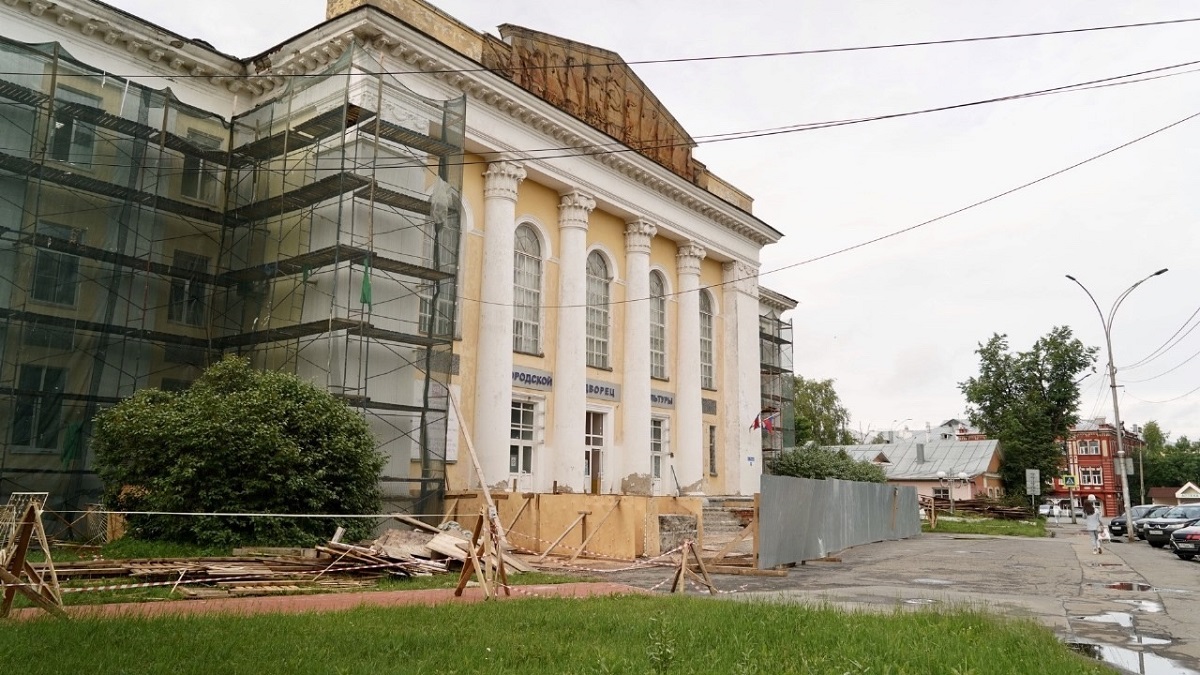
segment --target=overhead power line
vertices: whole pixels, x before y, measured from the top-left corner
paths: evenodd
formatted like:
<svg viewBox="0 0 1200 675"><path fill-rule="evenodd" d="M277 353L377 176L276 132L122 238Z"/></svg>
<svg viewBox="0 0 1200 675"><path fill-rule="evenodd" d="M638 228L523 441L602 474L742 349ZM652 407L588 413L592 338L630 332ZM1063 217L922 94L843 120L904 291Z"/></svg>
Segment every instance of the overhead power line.
<svg viewBox="0 0 1200 675"><path fill-rule="evenodd" d="M1188 318L1166 341L1147 356L1134 363L1127 366L1120 367L1121 370L1129 370L1149 364L1163 355L1176 346L1185 338L1198 327L1200 327L1200 322L1193 325L1182 335L1179 334L1184 331L1200 311L1199 306ZM1175 336L1179 336L1177 340Z"/></svg>
<svg viewBox="0 0 1200 675"><path fill-rule="evenodd" d="M514 66L520 70L534 70L584 68L595 65L647 65L802 56L922 47L1028 38L1174 25L1200 22L1200 17L1193 17L1155 21L993 35L851 46L687 57L629 60L601 60L579 64L531 65ZM492 72L487 67L456 69L384 71L378 74L401 75L424 73L459 73ZM268 72L259 74L247 73L238 77L253 78L276 78L278 74ZM211 74L197 75L180 73L172 74L172 78L211 77ZM323 77L323 74L301 74L288 77ZM108 73L113 77L135 77L127 75ZM59 76L86 76L72 73L64 73ZM2 74L25 74L7 72Z"/></svg>
<svg viewBox="0 0 1200 675"><path fill-rule="evenodd" d="M952 217L987 204L1041 183L1134 145L1199 117L1199 111L1135 138L1062 168L1004 191L926 220L870 239L787 265L759 272L753 277L733 279L700 287L695 291L720 287L752 278L756 279L775 273L804 266L875 244L916 230ZM651 298L636 298L609 302L609 306L649 300ZM464 297L466 301L504 306L512 306L507 303L495 303ZM579 308L587 305L542 306L546 309ZM658 297L669 297L681 295L684 291L676 291Z"/></svg>
<svg viewBox="0 0 1200 675"><path fill-rule="evenodd" d="M1175 76L1200 72L1196 69L1167 72L1200 64L1200 59L1176 64L1026 92L914 110L863 117L800 123L783 126L696 136L691 139L697 145L756 138L819 130L922 115L1030 98L1140 83ZM521 154L520 159L541 160L568 158L580 156L628 153L690 145L687 141L631 146L621 140L584 146L563 146L474 153L484 155L504 155ZM447 166L484 165L496 160L486 159L444 163ZM410 161L399 164L377 163L375 168L411 168L417 165ZM90 166L125 168L126 164L94 163ZM316 168L312 171L340 172L340 167L331 167L326 169ZM25 148L0 148L1 150L28 150ZM425 164L429 169L441 165ZM533 155L542 152L559 154Z"/></svg>

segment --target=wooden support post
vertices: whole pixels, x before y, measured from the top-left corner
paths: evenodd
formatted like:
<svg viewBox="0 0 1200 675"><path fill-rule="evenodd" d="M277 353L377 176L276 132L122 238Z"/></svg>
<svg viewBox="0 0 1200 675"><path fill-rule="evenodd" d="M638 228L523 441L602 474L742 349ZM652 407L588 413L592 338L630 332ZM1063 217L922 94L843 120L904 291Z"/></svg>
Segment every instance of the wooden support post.
<svg viewBox="0 0 1200 675"><path fill-rule="evenodd" d="M760 539L759 525L761 521L760 517L761 497L761 493L755 493L753 505L754 510L753 517L751 524L753 527L753 544L752 555L755 568L759 567L758 563L759 559Z"/></svg>
<svg viewBox="0 0 1200 675"><path fill-rule="evenodd" d="M738 545L749 535L753 534L756 523L757 515L755 514L752 518L751 523L747 524L739 533L718 552L711 562L716 565L722 560Z"/></svg>
<svg viewBox="0 0 1200 675"><path fill-rule="evenodd" d="M485 556L488 537L481 531L471 537L468 548L468 558L464 562L460 577L454 593L455 597L460 597L472 575L476 576L486 600L492 597L492 591L489 585L487 572L481 563L481 558ZM482 522L487 522L482 512L480 518ZM482 538L477 545L476 540Z"/></svg>
<svg viewBox="0 0 1200 675"><path fill-rule="evenodd" d="M591 511L579 511L579 515L557 539L536 559L540 562L544 560L555 547L565 539L567 535L589 515Z"/></svg>
<svg viewBox="0 0 1200 675"><path fill-rule="evenodd" d="M616 511L620 504L622 499L619 495L613 506L609 509L583 541L573 555L569 559L568 563L573 563L585 549L601 528L612 513Z"/></svg>
<svg viewBox="0 0 1200 675"><path fill-rule="evenodd" d="M507 530L510 531L514 528L519 519L533 500L533 496L531 495L526 497L522 505L513 519L509 523Z"/></svg>
<svg viewBox="0 0 1200 675"><path fill-rule="evenodd" d="M890 527L893 532L896 528L896 523L898 507L898 487L893 487L891 503L891 523Z"/></svg>
<svg viewBox="0 0 1200 675"><path fill-rule="evenodd" d="M4 564L0 566L0 579L6 587L0 602L0 618L8 617L16 592L22 593L38 606L50 613L61 618L67 618L62 606L57 577L50 555L50 548L41 520L41 509L37 503L29 503L23 514L16 523L12 539L6 550L8 554L3 557ZM46 557L46 572L48 580L27 561L30 542L35 535Z"/></svg>
<svg viewBox="0 0 1200 675"><path fill-rule="evenodd" d="M715 595L717 594L717 590L710 577L701 555L694 542L689 545L692 554L696 560L703 577L702 582L709 588L710 594Z"/></svg>

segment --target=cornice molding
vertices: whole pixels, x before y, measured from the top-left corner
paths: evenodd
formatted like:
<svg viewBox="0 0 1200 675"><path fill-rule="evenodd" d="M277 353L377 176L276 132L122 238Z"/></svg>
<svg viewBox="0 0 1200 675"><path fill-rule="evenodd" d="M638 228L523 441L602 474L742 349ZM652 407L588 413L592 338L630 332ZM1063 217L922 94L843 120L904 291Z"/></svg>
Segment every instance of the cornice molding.
<svg viewBox="0 0 1200 675"><path fill-rule="evenodd" d="M53 23L61 29L76 29L84 36L110 47L122 47L130 54L149 63L166 78L174 74L204 79L211 84L224 87L232 93L243 91L262 92L264 88L261 83L246 81L243 77L246 73L244 66L208 47L164 33L157 35L145 30L150 24L138 24L132 21L121 21L122 15L96 3L47 2L42 0L2 0L4 4L18 11L23 5L32 17ZM213 57L203 59L200 54ZM188 53L188 47L197 54ZM269 81L272 87L277 86L273 81Z"/></svg>
<svg viewBox="0 0 1200 675"><path fill-rule="evenodd" d="M578 120L559 120L540 112L551 107L491 72L483 72L444 60L419 43L387 32L387 24L396 20L368 6L320 28L313 43L286 55L287 45L258 57L239 62L195 41L185 41L164 31L156 35L148 30L154 25L134 19L117 24L123 16L96 3L62 0L56 3L43 0L0 0L10 7L26 6L31 15L64 27L77 26L81 33L111 47L119 45L167 77L172 73L201 78L234 94L246 92L255 97L267 96L284 86L290 76L317 74L343 54L356 41L390 55L442 81L449 86L584 155L591 155L600 163L763 247L780 239L736 215L734 208L715 196L633 152L611 152L612 139ZM502 91L505 84L512 85L513 93ZM206 60L189 50L211 56Z"/></svg>

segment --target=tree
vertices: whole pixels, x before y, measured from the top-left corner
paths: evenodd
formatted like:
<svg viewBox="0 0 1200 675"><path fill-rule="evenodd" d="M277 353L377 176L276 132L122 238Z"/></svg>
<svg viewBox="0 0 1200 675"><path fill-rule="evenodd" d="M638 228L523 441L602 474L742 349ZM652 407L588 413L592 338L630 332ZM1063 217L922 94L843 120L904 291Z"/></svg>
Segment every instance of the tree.
<svg viewBox="0 0 1200 675"><path fill-rule="evenodd" d="M886 482L886 474L882 468L865 460L854 460L844 449L824 448L813 442L784 452L772 463L772 474L817 479L834 479L881 483Z"/></svg>
<svg viewBox="0 0 1200 675"><path fill-rule="evenodd" d="M819 445L849 445L857 442L847 429L850 418L849 412L842 404L833 386L834 380L810 380L797 375L794 381L794 402L798 446L812 440Z"/></svg>
<svg viewBox="0 0 1200 675"><path fill-rule="evenodd" d="M246 359L230 357L210 367L188 390L176 393L145 389L95 417L94 442L97 470L104 483L106 504L123 510L159 512L319 514L372 514L381 510L380 473L385 460L374 448L374 441L365 418L328 393L287 374L254 370ZM349 538L365 538L374 523L361 519L130 516L130 531L137 537L210 545L271 544L310 545L331 535L338 525L345 527Z"/></svg>
<svg viewBox="0 0 1200 675"><path fill-rule="evenodd" d="M1084 346L1066 326L1055 328L1035 342L1030 351L1010 353L1007 335L996 334L976 350L980 358L980 374L960 383L960 389L968 401L968 415L971 422L991 438L999 440L1003 453L1001 474L1010 494L1025 494L1025 469L1039 469L1043 484L1047 484L1061 469L1062 455L1060 439L1066 438L1070 427L1077 422L1079 399L1078 374L1095 364L1097 348Z"/></svg>
<svg viewBox="0 0 1200 675"><path fill-rule="evenodd" d="M1183 435L1170 445L1166 443L1169 434L1162 432L1158 424L1152 420L1146 424L1143 431L1143 439L1145 443L1143 462L1145 474L1144 480L1147 487L1179 487L1190 481L1195 481L1200 474L1200 443L1194 443Z"/></svg>

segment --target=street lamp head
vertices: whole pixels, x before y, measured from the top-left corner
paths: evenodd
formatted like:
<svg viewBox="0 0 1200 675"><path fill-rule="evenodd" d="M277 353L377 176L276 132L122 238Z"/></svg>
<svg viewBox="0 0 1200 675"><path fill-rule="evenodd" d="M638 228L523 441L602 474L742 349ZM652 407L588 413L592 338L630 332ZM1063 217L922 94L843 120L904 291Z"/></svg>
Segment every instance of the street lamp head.
<svg viewBox="0 0 1200 675"><path fill-rule="evenodd" d="M1077 279L1073 276L1069 274L1066 274L1065 277L1070 280L1078 282L1077 281Z"/></svg>
<svg viewBox="0 0 1200 675"><path fill-rule="evenodd" d="M958 479L964 481L965 481L969 480L969 476L966 472L960 471L957 475Z"/></svg>
<svg viewBox="0 0 1200 675"><path fill-rule="evenodd" d="M1158 276L1167 272L1169 268L1164 268L1154 273L1152 276Z"/></svg>

